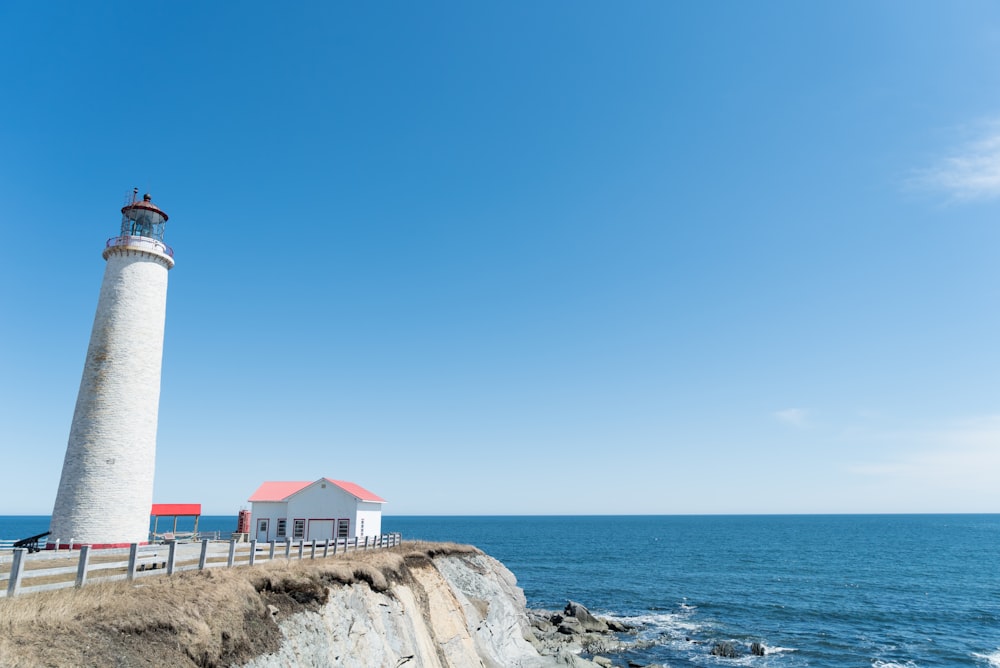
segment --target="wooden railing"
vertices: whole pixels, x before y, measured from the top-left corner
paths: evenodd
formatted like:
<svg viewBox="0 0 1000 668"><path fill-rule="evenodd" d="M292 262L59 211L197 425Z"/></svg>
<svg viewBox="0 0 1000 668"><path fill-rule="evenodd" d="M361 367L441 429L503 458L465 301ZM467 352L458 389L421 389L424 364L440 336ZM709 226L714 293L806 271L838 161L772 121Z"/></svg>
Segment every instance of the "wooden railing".
<svg viewBox="0 0 1000 668"><path fill-rule="evenodd" d="M402 544L401 534L397 532L358 539L332 539L324 541L246 542L231 540L228 544L202 540L198 551L198 544L130 545L126 560L124 550L92 550L86 545L80 548L75 566L71 557L59 560L59 552L29 559L27 548L14 548L9 570L0 570L0 583L7 581L5 596L11 597L21 594L70 587L82 587L89 583L119 580L132 580L141 577L217 567L249 566L278 559L326 558L362 550L390 548ZM44 561L59 561L58 565L44 568ZM228 551L213 548L224 548L228 545ZM0 587L0 597L5 594Z"/></svg>

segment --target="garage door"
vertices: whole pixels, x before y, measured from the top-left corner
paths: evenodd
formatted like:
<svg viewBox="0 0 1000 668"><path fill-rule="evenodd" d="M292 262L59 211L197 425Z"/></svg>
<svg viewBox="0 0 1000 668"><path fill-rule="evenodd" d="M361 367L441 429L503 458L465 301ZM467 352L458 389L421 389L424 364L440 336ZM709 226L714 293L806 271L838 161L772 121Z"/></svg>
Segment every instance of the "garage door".
<svg viewBox="0 0 1000 668"><path fill-rule="evenodd" d="M334 538L334 520L309 520L308 525L308 532L306 538L308 540L323 541Z"/></svg>

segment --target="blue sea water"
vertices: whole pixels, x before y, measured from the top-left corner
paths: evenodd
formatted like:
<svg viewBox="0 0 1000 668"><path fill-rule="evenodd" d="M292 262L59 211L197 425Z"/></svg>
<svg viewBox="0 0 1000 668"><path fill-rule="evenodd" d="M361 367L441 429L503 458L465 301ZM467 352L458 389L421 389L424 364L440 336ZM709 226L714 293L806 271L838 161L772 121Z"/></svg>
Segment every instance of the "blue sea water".
<svg viewBox="0 0 1000 668"><path fill-rule="evenodd" d="M845 516L422 517L384 518L384 528L410 537L473 543L504 563L516 574L532 608L561 609L570 598L600 614L617 617L639 626L641 636L655 643L651 647L612 658L622 665L629 660L642 664L656 662L671 666L863 667L1000 666L1000 515L865 515ZM713 643L730 640L746 654L737 660L710 656ZM765 657L752 657L747 649L754 640L769 648Z"/></svg>
<svg viewBox="0 0 1000 668"><path fill-rule="evenodd" d="M610 656L618 665L660 663L671 667L696 666L921 668L943 666L1000 667L1000 515L856 515L848 516L383 517L383 531L400 531L404 537L474 544L512 569L532 608L561 609L569 598L584 604L597 614L618 618L637 626L648 647ZM21 537L46 530L48 517L0 517L0 538ZM202 517L200 528L228 533L234 529L236 517ZM745 655L727 660L709 655L713 643L732 641ZM760 642L768 649L764 657L750 656L749 643Z"/></svg>

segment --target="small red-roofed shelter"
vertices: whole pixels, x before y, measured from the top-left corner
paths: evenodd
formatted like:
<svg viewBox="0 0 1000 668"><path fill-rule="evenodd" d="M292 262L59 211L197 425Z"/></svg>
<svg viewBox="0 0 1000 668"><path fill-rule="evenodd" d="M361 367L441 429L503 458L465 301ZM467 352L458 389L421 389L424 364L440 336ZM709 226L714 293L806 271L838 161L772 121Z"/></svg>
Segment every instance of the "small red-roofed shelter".
<svg viewBox="0 0 1000 668"><path fill-rule="evenodd" d="M266 481L251 495L253 539L263 542L273 540L317 540L362 538L380 535L383 498L352 482L322 478L315 481Z"/></svg>
<svg viewBox="0 0 1000 668"><path fill-rule="evenodd" d="M201 513L201 504L184 503L180 504L157 504L153 503L151 511L153 519L152 540L173 540L177 538L177 525L179 517L194 517L194 526L190 536L186 537L196 538L198 531L198 523ZM159 517L173 517L172 531L161 534L157 533Z"/></svg>

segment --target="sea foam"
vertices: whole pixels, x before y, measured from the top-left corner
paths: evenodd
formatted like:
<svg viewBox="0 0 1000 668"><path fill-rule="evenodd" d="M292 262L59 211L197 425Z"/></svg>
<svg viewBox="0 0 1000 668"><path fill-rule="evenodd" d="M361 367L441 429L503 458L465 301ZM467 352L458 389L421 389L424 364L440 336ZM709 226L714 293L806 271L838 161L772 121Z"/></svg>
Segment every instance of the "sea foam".
<svg viewBox="0 0 1000 668"><path fill-rule="evenodd" d="M1000 649L999 649L989 654L973 653L972 655L978 662L983 661L989 666L996 668L1000 668Z"/></svg>

